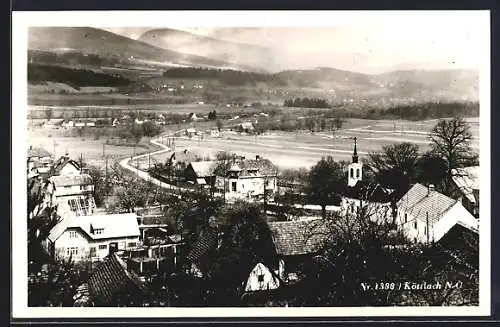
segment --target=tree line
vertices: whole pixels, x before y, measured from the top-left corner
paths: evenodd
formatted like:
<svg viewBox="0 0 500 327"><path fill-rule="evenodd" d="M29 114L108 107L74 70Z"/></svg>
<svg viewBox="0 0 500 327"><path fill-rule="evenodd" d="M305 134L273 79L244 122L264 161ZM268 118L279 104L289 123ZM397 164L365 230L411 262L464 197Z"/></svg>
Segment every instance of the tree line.
<svg viewBox="0 0 500 327"><path fill-rule="evenodd" d="M65 83L77 89L80 87L91 86L125 86L131 83L131 81L120 76L94 72L90 70L76 69L67 68L58 66L35 64L28 63L28 83L37 83L49 81L56 82Z"/></svg>
<svg viewBox="0 0 500 327"><path fill-rule="evenodd" d="M311 98L306 97L302 98L288 99L284 101L284 106L287 107L291 107L312 108L331 108L332 106L327 100L319 98Z"/></svg>
<svg viewBox="0 0 500 327"><path fill-rule="evenodd" d="M216 79L224 84L241 86L247 84L254 85L259 82L270 82L276 85L286 86L287 85L286 81L282 79L279 76L272 74L259 73L225 69L197 68L198 67L181 67L177 68L173 68L169 69L163 73L163 77L174 78L185 78L208 79Z"/></svg>

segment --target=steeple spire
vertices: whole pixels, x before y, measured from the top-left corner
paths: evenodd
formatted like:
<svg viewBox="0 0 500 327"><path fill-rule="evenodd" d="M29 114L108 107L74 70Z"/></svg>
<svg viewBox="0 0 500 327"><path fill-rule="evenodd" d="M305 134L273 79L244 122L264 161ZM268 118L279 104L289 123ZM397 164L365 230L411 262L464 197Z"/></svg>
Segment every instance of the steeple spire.
<svg viewBox="0 0 500 327"><path fill-rule="evenodd" d="M354 150L352 158L352 163L358 163L357 145L357 137L354 137Z"/></svg>

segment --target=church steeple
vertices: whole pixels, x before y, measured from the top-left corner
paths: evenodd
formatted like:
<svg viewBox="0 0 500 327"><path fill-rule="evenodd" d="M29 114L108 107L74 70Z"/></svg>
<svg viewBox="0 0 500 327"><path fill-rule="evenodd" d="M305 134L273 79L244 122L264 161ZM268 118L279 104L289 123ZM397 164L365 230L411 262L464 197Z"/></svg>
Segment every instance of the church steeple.
<svg viewBox="0 0 500 327"><path fill-rule="evenodd" d="M357 137L354 137L354 150L352 158L352 163L358 163L357 145Z"/></svg>

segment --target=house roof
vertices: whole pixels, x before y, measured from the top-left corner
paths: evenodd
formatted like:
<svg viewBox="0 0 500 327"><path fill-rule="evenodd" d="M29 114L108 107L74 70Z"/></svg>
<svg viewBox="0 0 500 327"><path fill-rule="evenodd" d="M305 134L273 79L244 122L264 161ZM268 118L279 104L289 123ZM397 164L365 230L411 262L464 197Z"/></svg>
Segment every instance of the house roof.
<svg viewBox="0 0 500 327"><path fill-rule="evenodd" d="M66 156L63 156L54 163L54 165L51 170L53 176L54 175L58 175L63 168L68 164L71 164L75 166L78 170L80 169L80 165L74 160Z"/></svg>
<svg viewBox="0 0 500 327"><path fill-rule="evenodd" d="M27 152L27 154L28 158L37 157L47 157L51 156L51 153L45 149L40 147L30 147Z"/></svg>
<svg viewBox="0 0 500 327"><path fill-rule="evenodd" d="M477 195L479 188L479 175L480 173L479 166L473 166L469 167L455 169L453 171L453 180L455 183L471 203L478 203Z"/></svg>
<svg viewBox="0 0 500 327"><path fill-rule="evenodd" d="M306 220L277 222L270 222L269 227L272 233L275 246L278 254L287 256L294 255L299 255L313 253L319 250L327 239L330 234L324 220L322 219L315 218Z"/></svg>
<svg viewBox="0 0 500 327"><path fill-rule="evenodd" d="M80 228L91 240L97 240L115 238L132 237L136 237L140 235L137 219L137 215L134 213L127 213L123 214L104 215L78 216L71 215L65 218L50 231L49 240L53 242L57 240L68 228ZM94 234L94 229L104 229L102 233L98 234Z"/></svg>
<svg viewBox="0 0 500 327"><path fill-rule="evenodd" d="M417 183L398 201L397 205L398 209L412 214L415 218L425 222L428 216L430 224L433 224L439 220L450 208L458 202L434 190L431 191L423 185Z"/></svg>
<svg viewBox="0 0 500 327"><path fill-rule="evenodd" d="M133 285L137 291L141 291L141 284L137 277L127 271L126 263L115 254L107 256L102 262L101 261L90 276L88 282L89 293L96 304L103 305L109 304L113 297L115 295L129 285Z"/></svg>
<svg viewBox="0 0 500 327"><path fill-rule="evenodd" d="M215 228L205 228L200 234L198 238L194 243L186 259L191 262L197 262L204 256L210 252L216 249L218 245L218 230Z"/></svg>
<svg viewBox="0 0 500 327"><path fill-rule="evenodd" d="M53 184L57 187L67 186L82 185L86 185L93 184L93 181L91 176L87 174L79 174L77 175L58 175L50 177L50 180L55 183Z"/></svg>
<svg viewBox="0 0 500 327"><path fill-rule="evenodd" d="M191 162L190 164L193 170L198 178L205 177L213 176L217 167L218 166L220 162L218 161L199 161L197 162Z"/></svg>

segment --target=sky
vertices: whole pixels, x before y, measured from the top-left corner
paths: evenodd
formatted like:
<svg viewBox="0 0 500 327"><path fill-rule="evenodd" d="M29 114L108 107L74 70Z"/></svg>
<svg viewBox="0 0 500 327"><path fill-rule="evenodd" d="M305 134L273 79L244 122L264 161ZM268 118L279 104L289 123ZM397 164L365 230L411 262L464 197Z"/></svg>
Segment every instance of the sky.
<svg viewBox="0 0 500 327"><path fill-rule="evenodd" d="M201 35L210 36L230 41L260 45L268 48L271 52L276 66L274 70L291 69L308 69L320 66L325 66L367 73L377 73L393 70L420 69L449 69L458 68L477 69L481 64L477 49L484 49L484 33L474 16L464 21L463 16L445 18L434 16L425 19L416 16L415 19L381 20L367 24L357 24L323 27L172 27L178 29ZM150 27L105 27L106 30L136 39Z"/></svg>

